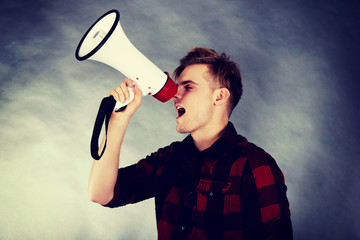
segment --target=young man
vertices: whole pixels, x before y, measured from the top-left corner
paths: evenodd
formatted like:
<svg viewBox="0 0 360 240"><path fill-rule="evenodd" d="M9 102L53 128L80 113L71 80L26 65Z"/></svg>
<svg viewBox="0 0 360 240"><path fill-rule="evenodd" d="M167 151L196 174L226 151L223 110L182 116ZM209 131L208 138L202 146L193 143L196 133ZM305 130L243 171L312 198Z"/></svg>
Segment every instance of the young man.
<svg viewBox="0 0 360 240"><path fill-rule="evenodd" d="M94 161L89 180L89 195L91 200L107 207L117 207L155 197L158 239L292 239L292 230L289 206L283 174L272 157L261 149L236 133L235 129L229 121L230 114L240 99L242 92L241 76L237 64L233 62L224 54L218 55L214 50L197 47L190 50L186 56L180 60L180 66L173 72L179 88L174 98L174 104L178 114L176 120L178 133L190 133L182 142L174 142L141 160L134 165L119 169L119 154L123 138L131 117L141 104L141 91L128 79L116 89L109 92L115 99L124 102L129 96L128 87L134 88L135 98L123 112L113 113L109 123L106 149L100 161Z"/></svg>

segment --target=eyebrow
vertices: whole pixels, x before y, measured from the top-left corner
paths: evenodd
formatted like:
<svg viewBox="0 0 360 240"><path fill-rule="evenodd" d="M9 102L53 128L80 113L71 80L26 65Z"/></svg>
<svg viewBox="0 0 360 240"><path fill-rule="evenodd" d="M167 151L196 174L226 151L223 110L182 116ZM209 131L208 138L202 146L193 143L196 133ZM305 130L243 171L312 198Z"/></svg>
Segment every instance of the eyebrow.
<svg viewBox="0 0 360 240"><path fill-rule="evenodd" d="M191 84L197 85L199 84L191 80L186 80L184 81L183 81L179 83L178 84L178 85L182 85Z"/></svg>

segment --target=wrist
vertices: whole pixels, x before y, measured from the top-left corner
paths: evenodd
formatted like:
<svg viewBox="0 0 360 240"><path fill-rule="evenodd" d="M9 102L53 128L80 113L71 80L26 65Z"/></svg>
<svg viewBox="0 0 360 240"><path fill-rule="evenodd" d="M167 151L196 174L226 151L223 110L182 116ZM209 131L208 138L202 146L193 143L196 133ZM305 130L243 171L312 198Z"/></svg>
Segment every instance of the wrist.
<svg viewBox="0 0 360 240"><path fill-rule="evenodd" d="M109 128L112 124L114 126L125 127L127 126L132 116L132 115L122 112L113 112L110 118L109 124Z"/></svg>

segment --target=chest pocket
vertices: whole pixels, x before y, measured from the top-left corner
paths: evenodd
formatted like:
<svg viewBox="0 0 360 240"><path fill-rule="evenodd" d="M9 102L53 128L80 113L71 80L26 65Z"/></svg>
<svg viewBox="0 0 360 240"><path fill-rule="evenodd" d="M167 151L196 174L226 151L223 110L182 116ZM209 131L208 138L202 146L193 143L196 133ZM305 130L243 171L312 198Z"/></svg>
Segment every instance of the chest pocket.
<svg viewBox="0 0 360 240"><path fill-rule="evenodd" d="M197 195L197 199L196 210L201 212L205 212L219 214L223 214L227 212L227 208L228 206L227 201L231 186L231 182L214 181L202 179L201 178L196 188Z"/></svg>

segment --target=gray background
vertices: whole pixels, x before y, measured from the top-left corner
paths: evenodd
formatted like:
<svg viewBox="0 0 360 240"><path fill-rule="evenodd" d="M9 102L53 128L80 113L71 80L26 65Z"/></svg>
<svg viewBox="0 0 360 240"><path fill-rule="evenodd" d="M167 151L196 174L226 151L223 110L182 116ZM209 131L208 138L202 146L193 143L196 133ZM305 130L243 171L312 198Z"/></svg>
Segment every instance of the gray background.
<svg viewBox="0 0 360 240"><path fill-rule="evenodd" d="M156 239L156 229L153 199L119 209L107 209L90 202L87 197L87 182L91 164L89 145L93 124L101 98L125 79L122 74L103 64L89 61L79 62L74 57L75 48L85 32L95 20L110 9L119 9L121 25L130 41L146 56L163 70L172 72L179 60L192 46L203 46L227 53L240 65L244 83L244 96L231 118L238 132L273 155L285 175L291 209L295 239L360 239L359 205L360 183L358 171L359 141L359 32L360 11L358 1L222 1L218 0L200 1L151 1L147 0L91 1L19 1L1 0L0 5L0 129L0 239ZM164 104L150 97L144 97L142 106L135 115L127 132L122 154L121 166L133 163L162 146L186 137L175 132L176 113L172 101Z"/></svg>

